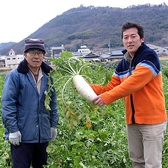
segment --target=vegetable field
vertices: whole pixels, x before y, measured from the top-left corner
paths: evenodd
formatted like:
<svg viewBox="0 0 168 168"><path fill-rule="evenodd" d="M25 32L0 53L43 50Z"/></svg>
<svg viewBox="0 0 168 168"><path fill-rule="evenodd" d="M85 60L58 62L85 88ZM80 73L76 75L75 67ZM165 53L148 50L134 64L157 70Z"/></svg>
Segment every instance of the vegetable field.
<svg viewBox="0 0 168 168"><path fill-rule="evenodd" d="M51 90L46 91L46 109L49 102L49 96L53 86L55 87L57 92L58 104L60 118L58 128L58 134L55 140L50 142L48 149L48 164L45 168L119 168L131 168L131 162L128 155L127 137L125 127L125 116L123 100L121 99L107 106L98 107L82 97L76 90L70 77L65 71L58 70L51 73L54 78L54 86L50 82L47 84L51 85ZM82 61L71 61L71 67L75 70L79 70L83 66L79 73L90 83L99 83L106 84L110 79L118 62L105 62L107 63L88 62ZM10 154L9 144L3 137L4 129L0 117L0 167L11 168L12 166ZM168 109L168 61L161 61L163 72L164 92L166 100L166 109ZM168 168L168 131L165 136L163 155L163 168ZM53 64L58 68L65 68L68 59L63 55L61 58L52 60ZM0 75L0 95L2 94L3 84L5 75ZM70 52L65 54L71 57Z"/></svg>

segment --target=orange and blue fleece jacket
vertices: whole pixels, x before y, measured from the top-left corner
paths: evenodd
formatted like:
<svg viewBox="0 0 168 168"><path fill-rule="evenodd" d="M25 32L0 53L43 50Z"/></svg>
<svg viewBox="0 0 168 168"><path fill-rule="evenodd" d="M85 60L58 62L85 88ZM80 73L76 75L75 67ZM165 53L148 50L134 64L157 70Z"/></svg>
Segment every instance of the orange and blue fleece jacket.
<svg viewBox="0 0 168 168"><path fill-rule="evenodd" d="M135 123L140 124L155 124L160 123L167 120L165 105L165 100L163 91L162 76L159 58L155 52L146 45L147 44L142 43L135 54L133 59L126 50L123 51L124 57L119 63L114 73L110 82L105 86L98 84L90 84L90 85L97 95L101 95L101 97L106 105L107 105L121 98L124 98L125 107L126 111L126 124L133 124Z"/></svg>

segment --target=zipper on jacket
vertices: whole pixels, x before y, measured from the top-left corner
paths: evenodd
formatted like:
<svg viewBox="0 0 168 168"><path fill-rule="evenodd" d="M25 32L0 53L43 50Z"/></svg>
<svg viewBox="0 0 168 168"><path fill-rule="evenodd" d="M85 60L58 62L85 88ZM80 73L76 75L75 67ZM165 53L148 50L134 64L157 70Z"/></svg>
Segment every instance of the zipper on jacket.
<svg viewBox="0 0 168 168"><path fill-rule="evenodd" d="M135 124L135 117L134 119L135 111L133 99L133 95L131 93L130 98L131 105L132 113L132 123ZM132 58L130 61L129 72L131 76L132 74Z"/></svg>
<svg viewBox="0 0 168 168"><path fill-rule="evenodd" d="M133 95L131 93L130 98L132 111L132 123L135 124L135 117L134 119L135 112L133 100Z"/></svg>

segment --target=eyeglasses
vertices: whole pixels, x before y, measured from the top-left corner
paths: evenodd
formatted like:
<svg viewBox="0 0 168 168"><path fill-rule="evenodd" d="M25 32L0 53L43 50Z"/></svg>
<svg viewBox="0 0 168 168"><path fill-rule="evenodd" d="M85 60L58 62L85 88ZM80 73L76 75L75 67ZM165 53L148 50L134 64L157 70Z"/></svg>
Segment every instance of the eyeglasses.
<svg viewBox="0 0 168 168"><path fill-rule="evenodd" d="M36 54L40 57L44 56L44 52L40 51L31 50L27 52L31 55L29 56L35 56Z"/></svg>

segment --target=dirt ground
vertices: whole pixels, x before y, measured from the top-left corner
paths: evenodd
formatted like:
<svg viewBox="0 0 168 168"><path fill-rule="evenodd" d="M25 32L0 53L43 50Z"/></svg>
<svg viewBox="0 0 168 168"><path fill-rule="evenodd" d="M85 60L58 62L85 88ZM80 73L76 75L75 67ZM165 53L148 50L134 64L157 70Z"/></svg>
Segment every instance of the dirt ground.
<svg viewBox="0 0 168 168"><path fill-rule="evenodd" d="M168 60L168 56L160 56L159 59L162 60Z"/></svg>

